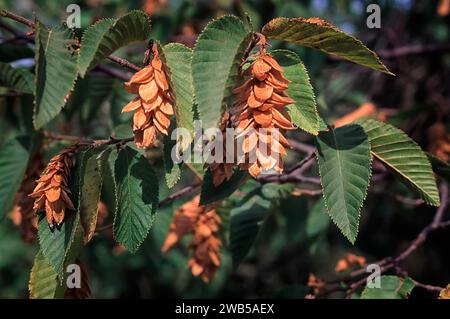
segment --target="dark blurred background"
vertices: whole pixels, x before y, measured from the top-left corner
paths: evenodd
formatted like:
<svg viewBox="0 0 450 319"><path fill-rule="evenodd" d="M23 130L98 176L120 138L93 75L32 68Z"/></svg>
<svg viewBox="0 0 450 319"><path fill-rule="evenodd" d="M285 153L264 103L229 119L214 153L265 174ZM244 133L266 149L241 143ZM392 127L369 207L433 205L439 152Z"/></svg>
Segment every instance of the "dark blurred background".
<svg viewBox="0 0 450 319"><path fill-rule="evenodd" d="M396 77L392 77L332 58L318 52L293 45L284 45L300 54L309 72L316 94L320 115L330 123L366 103L372 103L371 114L402 128L425 149L433 152L448 162L448 156L441 144L448 142L448 122L450 106L450 1L388 0L384 1L330 0L293 1L285 0L254 0L238 1L224 0L202 1L158 0L14 1L0 0L0 6L31 19L33 12L50 26L64 19L67 4L74 3L80 4L83 28L102 17L117 17L133 9L142 9L152 16L152 36L164 43L178 41L192 47L198 34L211 18L231 13L244 18L248 13L257 31L273 17L320 17L356 36L377 53ZM364 256L369 263L400 252L432 218L436 209L403 199L416 197L391 176L372 183L362 215L360 230L355 246L350 245L324 213L313 213L318 197L292 196L279 200L264 222L254 248L238 269L233 270L226 237L224 241L222 266L210 284L204 284L200 279L192 277L186 265L189 250L181 246L165 255L160 252L174 210L183 200L161 210L147 239L135 256L114 245L109 233L96 236L83 253L81 259L88 268L94 297L102 298L201 297L272 297L303 298L309 291L307 284L310 273L326 280L339 278L335 271L336 262L348 253ZM59 131L66 131L76 135L107 137L112 132L129 136L129 118L120 115L120 110L129 97L124 91L120 81L100 76L90 84L85 82L88 99L72 100L64 111L65 121L71 125L54 124ZM21 241L20 234L9 218L0 221L0 298L26 298L29 273L38 244L27 245ZM403 265L412 277L422 282L443 286L450 282L450 257L448 245L450 229L435 232ZM1 133L0 144L20 132L17 117L6 107L15 101L0 97ZM11 62L21 58L30 58L34 54L27 45L4 42L6 34L0 33L0 53L3 61ZM373 2L381 7L381 28L369 29L366 24L366 6ZM143 45L132 45L116 53L137 63L142 61ZM412 298L430 298L435 296L421 289L415 289ZM191 182L192 176L186 172L178 188ZM112 201L106 188L103 199L108 210ZM314 143L306 134L297 134L297 138L307 143ZM170 193L161 178L161 198ZM79 115L73 117L75 108L83 108ZM272 42L272 48L282 47L281 43ZM105 223L113 219L110 212ZM343 297L339 292L330 297ZM436 146L436 139L445 141ZM17 29L23 27L11 22Z"/></svg>

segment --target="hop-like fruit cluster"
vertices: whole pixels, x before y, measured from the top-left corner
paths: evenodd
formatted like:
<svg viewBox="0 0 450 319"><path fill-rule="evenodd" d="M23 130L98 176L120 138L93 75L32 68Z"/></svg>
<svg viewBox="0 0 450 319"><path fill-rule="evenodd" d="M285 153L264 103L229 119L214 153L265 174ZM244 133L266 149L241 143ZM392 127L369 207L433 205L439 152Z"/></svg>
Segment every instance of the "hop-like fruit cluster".
<svg viewBox="0 0 450 319"><path fill-rule="evenodd" d="M284 169L281 155L286 155L285 147L290 146L283 134L284 130L294 129L285 106L295 102L285 92L288 87L289 81L284 77L282 68L273 57L262 48L258 56L243 74L251 77L233 91L236 95L235 102L230 110L233 126L237 129L238 137L243 137L242 143L238 143L241 147L246 159L240 168L246 168L253 177L257 177L263 169L268 171L273 170L280 172ZM250 156L252 152L255 152L253 162Z"/></svg>
<svg viewBox="0 0 450 319"><path fill-rule="evenodd" d="M215 273L220 264L220 253L221 241L218 237L219 226L221 222L221 218L217 215L216 208L212 206L205 206L199 205L200 196L196 196L195 198L181 206L176 212L165 241L162 247L162 251L166 252L182 239L186 234L192 233L193 237L189 247L192 251L192 257L189 259L188 264L194 276L201 276L204 281L208 282Z"/></svg>
<svg viewBox="0 0 450 319"><path fill-rule="evenodd" d="M428 148L429 152L443 160L447 162L450 160L450 134L447 133L447 129L444 123L440 122L436 122L436 123L429 127L427 131L428 144Z"/></svg>
<svg viewBox="0 0 450 319"><path fill-rule="evenodd" d="M363 267L366 265L366 261L365 257L349 253L350 254L346 254L343 258L338 261L335 267L335 272L338 273L346 271L351 268L356 267Z"/></svg>
<svg viewBox="0 0 450 319"><path fill-rule="evenodd" d="M41 172L44 170L45 166L40 153L36 153L30 162L21 185L15 196L12 210L9 215L10 218L16 226L20 228L23 241L27 243L31 243L35 240L37 233L37 218L33 208L35 200L27 195L32 192L36 185L36 181L40 176Z"/></svg>
<svg viewBox="0 0 450 319"><path fill-rule="evenodd" d="M45 208L48 224L52 227L55 222L57 225L61 224L64 219L67 209L71 210L75 210L74 206L70 197L71 192L69 188L70 173L74 163L74 157L76 146L73 146L62 150L59 154L53 157L48 164L41 176L37 181L37 185L34 190L29 196L35 198L34 207L35 210L41 210Z"/></svg>
<svg viewBox="0 0 450 319"><path fill-rule="evenodd" d="M174 102L167 77L163 67L163 63L159 55L156 44L152 47L153 57L151 64L134 74L130 81L125 83L125 89L132 94L137 94L139 95L123 108L122 112L129 112L134 111L133 124L134 137L136 145L141 148L147 148L153 145L155 142L157 132L167 135L170 125L170 116L174 114L173 104Z"/></svg>
<svg viewBox="0 0 450 319"><path fill-rule="evenodd" d="M233 168L236 166L234 162L235 160L234 151L233 149L232 155L233 155L232 162L227 162L227 147L229 147L227 144L227 139L228 139L226 131L227 128L231 127L231 123L230 116L228 112L224 112L221 121L219 128L221 132L221 140L217 139L213 140L218 143L217 147L223 147L222 157L218 162L214 161L206 166L209 167L212 177L213 183L216 187L221 184L226 180L230 179L233 173ZM216 147L214 147L214 151L211 155L212 159L216 157L215 150L216 152ZM233 148L236 146L233 142Z"/></svg>

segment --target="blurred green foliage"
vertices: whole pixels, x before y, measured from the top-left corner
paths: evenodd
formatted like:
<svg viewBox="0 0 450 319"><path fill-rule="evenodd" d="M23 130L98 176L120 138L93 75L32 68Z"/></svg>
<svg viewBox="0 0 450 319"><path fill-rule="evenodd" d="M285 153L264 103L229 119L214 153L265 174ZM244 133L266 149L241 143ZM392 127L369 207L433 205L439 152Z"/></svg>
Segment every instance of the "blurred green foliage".
<svg viewBox="0 0 450 319"><path fill-rule="evenodd" d="M160 251L175 208L179 207L186 199L179 200L161 209L148 238L134 256L115 247L109 232L101 232L83 251L81 259L87 266L92 282L93 296L101 298L166 297L270 297L303 298L308 291L306 284L310 272L324 278L335 279L334 266L348 251L364 256L371 262L396 253L430 221L434 209L426 206L413 206L395 201L390 194L395 192L414 197L406 188L392 178L372 185L362 216L359 234L355 246L351 246L331 223L318 196L267 196L267 190L251 182L232 196L221 212L225 227L229 227L233 212L230 208L248 193L257 192L273 205L261 223L255 245L237 269L233 269L228 240L224 242L222 266L211 283L205 284L198 278L192 277L186 264L188 256L187 242L166 254ZM163 42L178 41L193 46L197 35L209 19L228 13L250 17L256 31L274 16L307 17L318 16L359 37L372 49L381 51L408 45L438 45L450 41L449 17L439 17L436 12L438 1L401 0L383 1L343 0L339 1L323 0L250 0L240 1L224 0L202 1L168 0L164 1L85 0L74 2L81 6L81 24L84 29L99 17L117 17L133 9L140 9L151 3L162 3L152 15L152 36ZM427 145L426 129L437 121L449 123L450 58L448 54L430 55L424 54L385 60L386 64L398 77L393 78L344 62L329 58L320 53L292 45L284 45L301 56L310 74L321 115L330 122L365 102L372 102L391 115L390 122L402 128L426 149ZM78 82L79 87L60 117L49 126L57 131L69 130L74 135L106 138L113 132L118 137L131 136L129 115L120 113L121 108L131 97L123 89L120 81L97 73ZM8 218L0 221L0 298L26 298L29 273L37 247L24 244ZM450 257L446 243L450 234L448 230L435 233L405 264L412 277L423 282L444 286L450 281ZM0 145L29 129L25 114L30 111L32 103L28 98L1 97L0 102ZM56 1L0 0L0 6L30 18L33 11L47 24L57 24L66 16L65 9L73 0ZM3 62L32 57L33 52L29 44L0 44L0 54ZM381 6L381 29L367 29L365 7L375 1ZM142 61L143 45L132 45L116 53L138 64ZM102 198L110 212L105 224L112 222L113 200L110 193L111 181L106 179ZM160 199L170 194L164 182L162 158L157 158L154 163L160 173ZM189 184L194 175L185 168L179 187ZM413 291L413 297L430 296L418 289ZM306 142L312 142L297 132L294 137ZM1 41L10 34L1 31ZM272 49L284 46L274 42Z"/></svg>

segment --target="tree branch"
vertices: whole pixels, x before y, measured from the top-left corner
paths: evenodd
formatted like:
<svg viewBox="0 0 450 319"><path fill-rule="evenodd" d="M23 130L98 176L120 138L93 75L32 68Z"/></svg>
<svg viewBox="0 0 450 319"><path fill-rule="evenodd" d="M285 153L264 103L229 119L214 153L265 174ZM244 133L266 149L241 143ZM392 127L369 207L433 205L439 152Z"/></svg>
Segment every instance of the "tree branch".
<svg viewBox="0 0 450 319"><path fill-rule="evenodd" d="M119 70L115 68L108 67L107 65L98 65L92 70L95 71L101 72L103 73L118 79L125 82L125 81L129 81L129 80L131 76L130 74L122 72Z"/></svg>
<svg viewBox="0 0 450 319"><path fill-rule="evenodd" d="M120 146L130 142L134 141L134 138L132 137L122 139L118 139L111 137L108 139L103 139L95 140L71 135L67 135L61 134L45 131L43 131L43 137L52 140L66 141L70 141L80 145L88 145L93 147L97 147L103 145L113 145Z"/></svg>
<svg viewBox="0 0 450 319"><path fill-rule="evenodd" d="M300 183L303 182L315 184L320 186L320 179L316 177L309 177L303 176L303 173L309 169L314 163L315 153L315 148L312 148L312 150L305 158L290 169L285 171L283 174L274 174L261 176L257 180L262 183L271 183L269 182L278 183L296 182Z"/></svg>
<svg viewBox="0 0 450 319"><path fill-rule="evenodd" d="M11 19L15 21L23 24L34 30L35 26L34 22L30 20L15 14L7 10L3 9L1 10L0 11L0 16ZM142 69L138 66L130 62L125 59L112 55L108 56L109 60L114 62L118 64L123 67L126 67L136 72L137 71L141 70ZM10 27L9 30L11 29Z"/></svg>
<svg viewBox="0 0 450 319"><path fill-rule="evenodd" d="M437 209L432 222L426 226L406 248L406 249L399 254L394 258L388 257L377 263L380 267L380 273L384 273L388 270L394 267L397 269L402 269L397 265L400 263L412 254L419 247L425 242L429 235L431 233L436 230L445 228L450 226L450 221L442 221L445 212L448 206L449 189L446 182L442 182L439 188L441 201L441 205ZM364 276L363 278L351 284L346 296L349 297L354 293L357 288L366 283L367 276ZM362 269L357 272L352 274L342 281L345 282L352 281L352 279L357 278L363 274L366 274L365 269ZM423 284L416 281L418 287L420 287L432 291L442 290L444 288Z"/></svg>
<svg viewBox="0 0 450 319"><path fill-rule="evenodd" d="M445 53L450 52L450 44L425 45L419 44L421 45L411 45L390 49L386 49L377 51L377 53L381 58L388 59L393 59L413 55L434 54L441 53Z"/></svg>
<svg viewBox="0 0 450 319"><path fill-rule="evenodd" d="M27 26L30 28L34 29L35 27L35 23L30 20L23 17L15 14L7 10L3 9L1 10L0 11L0 16L2 16L11 19Z"/></svg>
<svg viewBox="0 0 450 319"><path fill-rule="evenodd" d="M163 207L182 197L197 193L200 189L201 185L201 181L196 183L190 186L188 186L170 195L159 202L158 207L159 208ZM108 225L101 226L96 229L96 233L102 232L111 229L113 226L113 224L106 224Z"/></svg>

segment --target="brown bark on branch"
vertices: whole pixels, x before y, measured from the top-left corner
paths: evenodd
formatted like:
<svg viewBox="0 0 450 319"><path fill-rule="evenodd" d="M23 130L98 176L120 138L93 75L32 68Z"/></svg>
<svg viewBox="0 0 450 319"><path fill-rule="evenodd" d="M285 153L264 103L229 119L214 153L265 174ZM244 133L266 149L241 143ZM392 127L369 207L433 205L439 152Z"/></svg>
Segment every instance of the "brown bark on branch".
<svg viewBox="0 0 450 319"><path fill-rule="evenodd" d="M0 11L0 16L11 19L15 21L23 24L34 30L35 26L34 22L30 20L15 14L7 10L3 9L1 10ZM142 68L130 62L125 59L112 55L111 55L107 57L109 60L114 62L118 64L123 67L126 67L134 71L138 71Z"/></svg>

